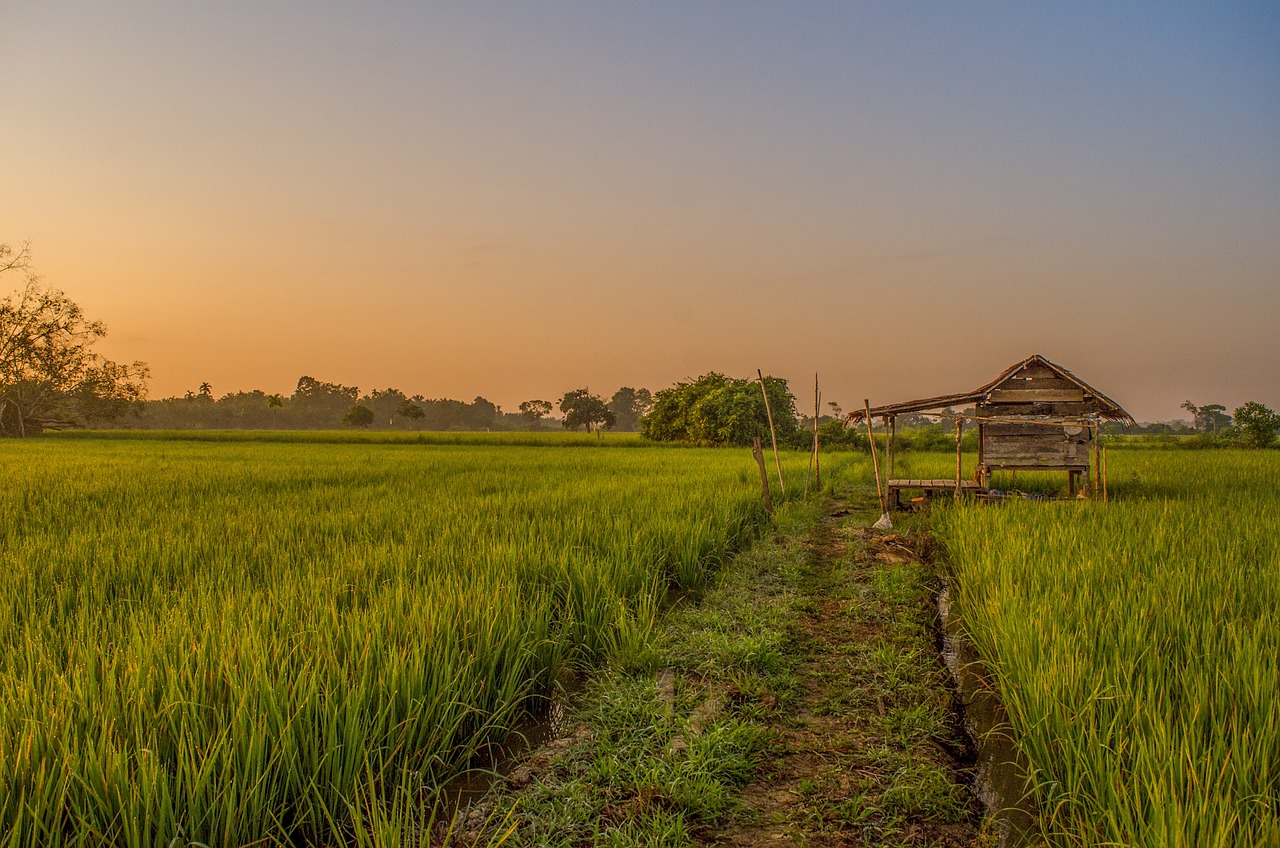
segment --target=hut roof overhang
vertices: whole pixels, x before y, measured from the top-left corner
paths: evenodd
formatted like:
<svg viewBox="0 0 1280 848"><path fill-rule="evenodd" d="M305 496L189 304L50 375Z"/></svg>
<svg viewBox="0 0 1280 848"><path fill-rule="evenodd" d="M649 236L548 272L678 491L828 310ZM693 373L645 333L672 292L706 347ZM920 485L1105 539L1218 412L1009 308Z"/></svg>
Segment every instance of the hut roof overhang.
<svg viewBox="0 0 1280 848"><path fill-rule="evenodd" d="M1052 370L1061 378L1074 384L1083 392L1084 402L1089 408L1091 413L1107 420L1119 421L1130 424L1135 423L1131 415L1117 403L1073 374L1067 369L1036 354L1011 366L987 384L968 392L933 397L870 408L871 417L946 410L959 405L989 403L994 392L1025 369L1035 366L1041 366ZM846 423L853 424L862 421L866 416L866 410L856 410L846 415Z"/></svg>

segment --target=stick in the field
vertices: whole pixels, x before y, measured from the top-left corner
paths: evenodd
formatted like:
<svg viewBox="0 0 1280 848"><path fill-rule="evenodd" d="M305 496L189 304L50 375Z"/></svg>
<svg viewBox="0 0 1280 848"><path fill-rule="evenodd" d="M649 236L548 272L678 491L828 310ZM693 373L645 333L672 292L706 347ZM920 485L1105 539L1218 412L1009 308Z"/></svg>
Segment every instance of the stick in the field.
<svg viewBox="0 0 1280 848"><path fill-rule="evenodd" d="M779 481L782 494L785 498L786 492L780 462L776 438L776 434L772 417L771 410L762 372L758 368L758 374L766 409L766 413L770 431L777 474Z"/></svg>
<svg viewBox="0 0 1280 848"><path fill-rule="evenodd" d="M873 435L869 399L864 399L865 417L870 449L872 455L878 498L882 511L882 515L879 523L887 521L888 517L878 464L878 458Z"/></svg>

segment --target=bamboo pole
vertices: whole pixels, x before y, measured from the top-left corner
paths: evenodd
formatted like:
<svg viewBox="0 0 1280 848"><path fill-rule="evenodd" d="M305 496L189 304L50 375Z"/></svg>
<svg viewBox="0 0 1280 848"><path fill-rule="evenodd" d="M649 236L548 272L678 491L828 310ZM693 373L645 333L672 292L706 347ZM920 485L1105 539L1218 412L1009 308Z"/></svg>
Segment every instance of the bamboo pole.
<svg viewBox="0 0 1280 848"><path fill-rule="evenodd" d="M782 473L779 454L777 446L776 433L771 413L771 409L762 373L758 368L758 373L759 381L764 399L766 409L766 413L772 441L772 446L776 469L781 491L785 498L786 493L785 484Z"/></svg>
<svg viewBox="0 0 1280 848"><path fill-rule="evenodd" d="M872 456L879 503L881 507L882 514L887 512L880 474L877 453L874 441L869 402L869 399L864 399L864 405L866 412L865 418L870 448Z"/></svg>
<svg viewBox="0 0 1280 848"><path fill-rule="evenodd" d="M813 456L815 471L815 487L819 492L821 489L821 478L819 444L818 423L820 407L820 396L818 384L818 375L815 371L815 408L814 425Z"/></svg>
<svg viewBox="0 0 1280 848"><path fill-rule="evenodd" d="M757 462L761 479L763 498L766 511L771 515L773 510L770 488L760 438L756 436L753 441L753 456Z"/></svg>
<svg viewBox="0 0 1280 848"><path fill-rule="evenodd" d="M886 416L888 465L886 478L890 480L894 479L894 453L896 429L896 415Z"/></svg>
<svg viewBox="0 0 1280 848"><path fill-rule="evenodd" d="M959 498L961 494L962 468L962 430L963 424L961 418L957 417L955 421L956 447L956 472L955 497Z"/></svg>
<svg viewBox="0 0 1280 848"><path fill-rule="evenodd" d="M1108 502L1107 473L1107 454L1105 444L1100 448L1101 454L1102 476L1102 493L1104 502Z"/></svg>
<svg viewBox="0 0 1280 848"><path fill-rule="evenodd" d="M1100 457L1100 448L1101 432L1099 420L1095 415L1093 426L1093 443L1094 477L1092 490L1091 494L1095 496L1101 495L1102 485L1101 479L1102 475Z"/></svg>

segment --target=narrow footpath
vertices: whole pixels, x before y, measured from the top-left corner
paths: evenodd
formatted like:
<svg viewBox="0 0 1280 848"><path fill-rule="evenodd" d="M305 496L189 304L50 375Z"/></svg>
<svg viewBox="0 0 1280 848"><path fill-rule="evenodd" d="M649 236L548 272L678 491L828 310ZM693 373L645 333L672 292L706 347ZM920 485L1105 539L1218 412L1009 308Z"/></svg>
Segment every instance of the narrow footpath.
<svg viewBox="0 0 1280 848"><path fill-rule="evenodd" d="M887 534L867 529L878 515L874 492L861 491L835 504L789 504L780 509L771 534L737 554L697 602L686 602L664 617L661 626L586 686L560 739L528 755L483 801L461 812L433 844L477 846L840 846L995 846L996 840L971 789L973 762L940 652L935 567L921 562L929 544L912 517L903 515L898 530Z"/></svg>
<svg viewBox="0 0 1280 848"><path fill-rule="evenodd" d="M865 530L876 516L873 511L840 509L826 515L805 539L806 561L798 586L801 594L791 636L796 657L796 698L789 709L771 718L775 744L757 779L744 788L741 822L706 843L725 846L795 845L814 846L915 845L978 846L981 810L970 789L972 760L952 698L949 675L939 656L937 614L933 604L937 578L920 560L920 538Z"/></svg>

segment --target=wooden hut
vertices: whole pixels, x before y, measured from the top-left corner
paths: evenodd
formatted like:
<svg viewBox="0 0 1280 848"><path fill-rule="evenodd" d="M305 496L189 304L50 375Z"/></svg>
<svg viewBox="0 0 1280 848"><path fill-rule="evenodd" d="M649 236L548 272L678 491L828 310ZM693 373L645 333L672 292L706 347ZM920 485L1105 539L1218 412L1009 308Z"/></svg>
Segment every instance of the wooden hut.
<svg viewBox="0 0 1280 848"><path fill-rule="evenodd" d="M1102 487L1102 470L1099 458L1099 434L1102 420L1133 422L1132 418L1121 406L1061 366L1036 354L1009 367L992 381L972 391L870 408L871 422L881 418L886 428L888 451L888 490L892 501L896 503L902 489L953 489L957 492L988 489L993 470L1055 470L1067 472L1069 491L1074 495L1082 475L1087 482L1092 463L1094 491ZM893 478L893 448L896 415L911 413L944 415L955 419L958 470L953 480L905 480ZM960 444L965 421L978 426L978 459L974 481L962 480ZM847 415L848 425L860 424L868 414L866 408ZM973 405L971 414L959 414L949 410Z"/></svg>

